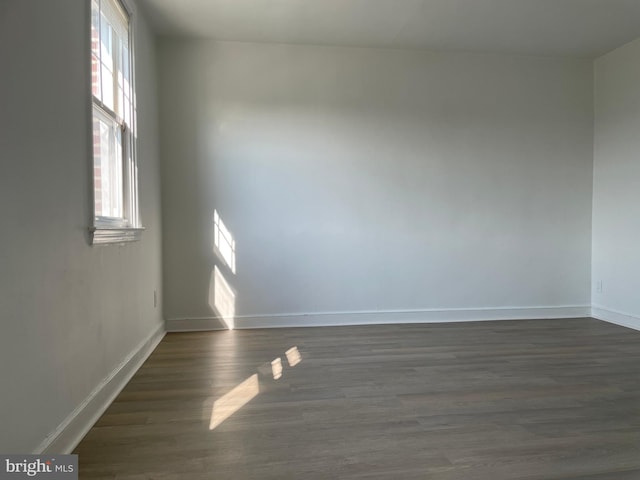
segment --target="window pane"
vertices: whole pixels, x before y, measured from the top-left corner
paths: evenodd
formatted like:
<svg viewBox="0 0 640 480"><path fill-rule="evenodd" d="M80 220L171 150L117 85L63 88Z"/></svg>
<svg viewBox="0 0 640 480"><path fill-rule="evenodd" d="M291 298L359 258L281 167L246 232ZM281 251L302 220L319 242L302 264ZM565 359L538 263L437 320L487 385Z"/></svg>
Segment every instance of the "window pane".
<svg viewBox="0 0 640 480"><path fill-rule="evenodd" d="M122 46L122 42L120 38L118 38L117 41L118 50L117 55L118 55L117 68L117 93L118 103L116 112L120 117L124 118L124 109L125 111L124 103L125 99L124 98L125 94L124 87L124 79L123 64L127 62L127 59L123 56L124 52Z"/></svg>
<svg viewBox="0 0 640 480"><path fill-rule="evenodd" d="M91 68L92 84L92 91L93 95L102 100L101 88L101 84L100 63L97 57L92 54Z"/></svg>
<svg viewBox="0 0 640 480"><path fill-rule="evenodd" d="M130 67L130 54L127 47L123 45L122 56L122 77L123 101L123 117L128 126L132 126L131 109L131 100L130 96L131 90Z"/></svg>
<svg viewBox="0 0 640 480"><path fill-rule="evenodd" d="M111 202L112 208L110 216L120 218L124 217L123 207L124 187L123 182L122 141L122 131L115 123L111 133L112 133L114 140L114 154L110 163L111 183Z"/></svg>
<svg viewBox="0 0 640 480"><path fill-rule="evenodd" d="M129 24L129 20L128 15L122 7L119 0L101 0L101 12L102 14L113 29L115 34L121 38L125 38L128 36Z"/></svg>
<svg viewBox="0 0 640 480"><path fill-rule="evenodd" d="M100 62L100 25L99 23L100 15L98 2L94 0L92 4L91 41L92 58L91 65L92 89L92 94L102 101L101 87Z"/></svg>
<svg viewBox="0 0 640 480"><path fill-rule="evenodd" d="M115 37L116 39L116 47L117 51L115 57L116 61L115 62L117 74L117 106L116 113L125 120L126 123L130 125L130 119L126 116L127 110L126 102L128 100L124 97L129 97L129 61L130 63L129 51L127 47L128 43L128 39L125 37L121 37L116 29Z"/></svg>
<svg viewBox="0 0 640 480"><path fill-rule="evenodd" d="M94 154L94 172L95 212L96 216L109 217L123 217L123 184L122 139L121 131L116 122L98 109L94 108L93 146Z"/></svg>
<svg viewBox="0 0 640 480"><path fill-rule="evenodd" d="M103 14L101 17L100 45L101 73L102 101L110 110L115 110L114 99L114 90L115 86L113 74L115 66L113 52L113 30Z"/></svg>
<svg viewBox="0 0 640 480"><path fill-rule="evenodd" d="M101 123L94 113L93 124L93 147L94 169L94 207L96 216L103 216L102 191L103 186L102 181L102 156L108 155L107 144L103 147L101 144Z"/></svg>
<svg viewBox="0 0 640 480"><path fill-rule="evenodd" d="M105 106L110 109L115 111L114 98L113 79L113 75L112 71L106 65L102 64L101 67L102 100Z"/></svg>
<svg viewBox="0 0 640 480"><path fill-rule="evenodd" d="M92 53L99 57L100 54L100 44L99 23L100 13L99 15L98 5L96 1L92 1L92 12L91 35L91 43Z"/></svg>
<svg viewBox="0 0 640 480"><path fill-rule="evenodd" d="M101 16L100 44L101 61L105 64L108 65L110 69L113 69L113 32L111 26L104 16Z"/></svg>

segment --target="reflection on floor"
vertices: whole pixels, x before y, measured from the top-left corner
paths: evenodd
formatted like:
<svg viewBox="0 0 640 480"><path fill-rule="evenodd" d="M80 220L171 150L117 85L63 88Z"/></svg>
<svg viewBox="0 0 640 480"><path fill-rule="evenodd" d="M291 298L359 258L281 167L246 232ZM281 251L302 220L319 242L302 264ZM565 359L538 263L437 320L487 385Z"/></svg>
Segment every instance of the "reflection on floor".
<svg viewBox="0 0 640 480"><path fill-rule="evenodd" d="M258 374L254 374L219 399L214 401L211 417L210 426L211 431L232 415L243 407L256 396L260 393ZM278 357L271 362L271 369L274 381L282 378L283 368L281 359ZM301 356L298 351L297 346L287 350L287 355L294 355L289 352L295 352L295 363L290 363L291 367L297 365L301 360Z"/></svg>
<svg viewBox="0 0 640 480"><path fill-rule="evenodd" d="M296 345L285 352L286 357L289 364L292 367L296 366L301 360L301 356Z"/></svg>
<svg viewBox="0 0 640 480"><path fill-rule="evenodd" d="M282 376L283 367L282 366L282 362L280 358L278 357L271 362L273 378L275 380L279 380Z"/></svg>
<svg viewBox="0 0 640 480"><path fill-rule="evenodd" d="M347 327L210 332L169 334L78 447L81 479L324 479L534 480L551 479L616 480L640 478L640 333L590 319L455 323L449 324Z"/></svg>
<svg viewBox="0 0 640 480"><path fill-rule="evenodd" d="M244 406L256 396L259 392L259 386L258 375L254 374L241 383L239 385L219 399L214 401L211 417L209 429L213 430L224 421Z"/></svg>

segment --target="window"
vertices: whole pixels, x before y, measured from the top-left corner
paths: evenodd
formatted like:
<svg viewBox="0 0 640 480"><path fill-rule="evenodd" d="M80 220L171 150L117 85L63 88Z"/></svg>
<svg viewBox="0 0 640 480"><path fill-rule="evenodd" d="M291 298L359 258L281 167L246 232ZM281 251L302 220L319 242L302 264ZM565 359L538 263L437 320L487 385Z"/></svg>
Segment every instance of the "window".
<svg viewBox="0 0 640 480"><path fill-rule="evenodd" d="M142 230L139 219L137 183L134 76L132 35L129 12L119 0L91 0L91 61L93 140L93 181L94 203L93 244L116 243L137 240Z"/></svg>

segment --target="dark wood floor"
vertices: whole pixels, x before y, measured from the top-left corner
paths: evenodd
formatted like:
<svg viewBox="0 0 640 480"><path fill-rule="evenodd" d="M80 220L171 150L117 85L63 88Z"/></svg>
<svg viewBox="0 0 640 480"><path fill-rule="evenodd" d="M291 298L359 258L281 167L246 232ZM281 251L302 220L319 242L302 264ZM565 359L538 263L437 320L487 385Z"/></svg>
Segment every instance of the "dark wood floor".
<svg viewBox="0 0 640 480"><path fill-rule="evenodd" d="M79 454L81 479L339 479L513 480L518 479L640 480L640 332L590 319L511 321L446 324L285 329L169 334L75 451Z"/></svg>

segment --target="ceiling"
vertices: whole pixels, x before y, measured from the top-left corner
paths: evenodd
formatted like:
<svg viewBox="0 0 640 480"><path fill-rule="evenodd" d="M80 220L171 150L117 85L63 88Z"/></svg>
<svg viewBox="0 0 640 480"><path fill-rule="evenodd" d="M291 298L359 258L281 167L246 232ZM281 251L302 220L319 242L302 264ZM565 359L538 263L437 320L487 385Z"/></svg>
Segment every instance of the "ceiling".
<svg viewBox="0 0 640 480"><path fill-rule="evenodd" d="M640 36L640 0L139 0L159 35L198 37L237 41L440 50L594 57L603 54Z"/></svg>

